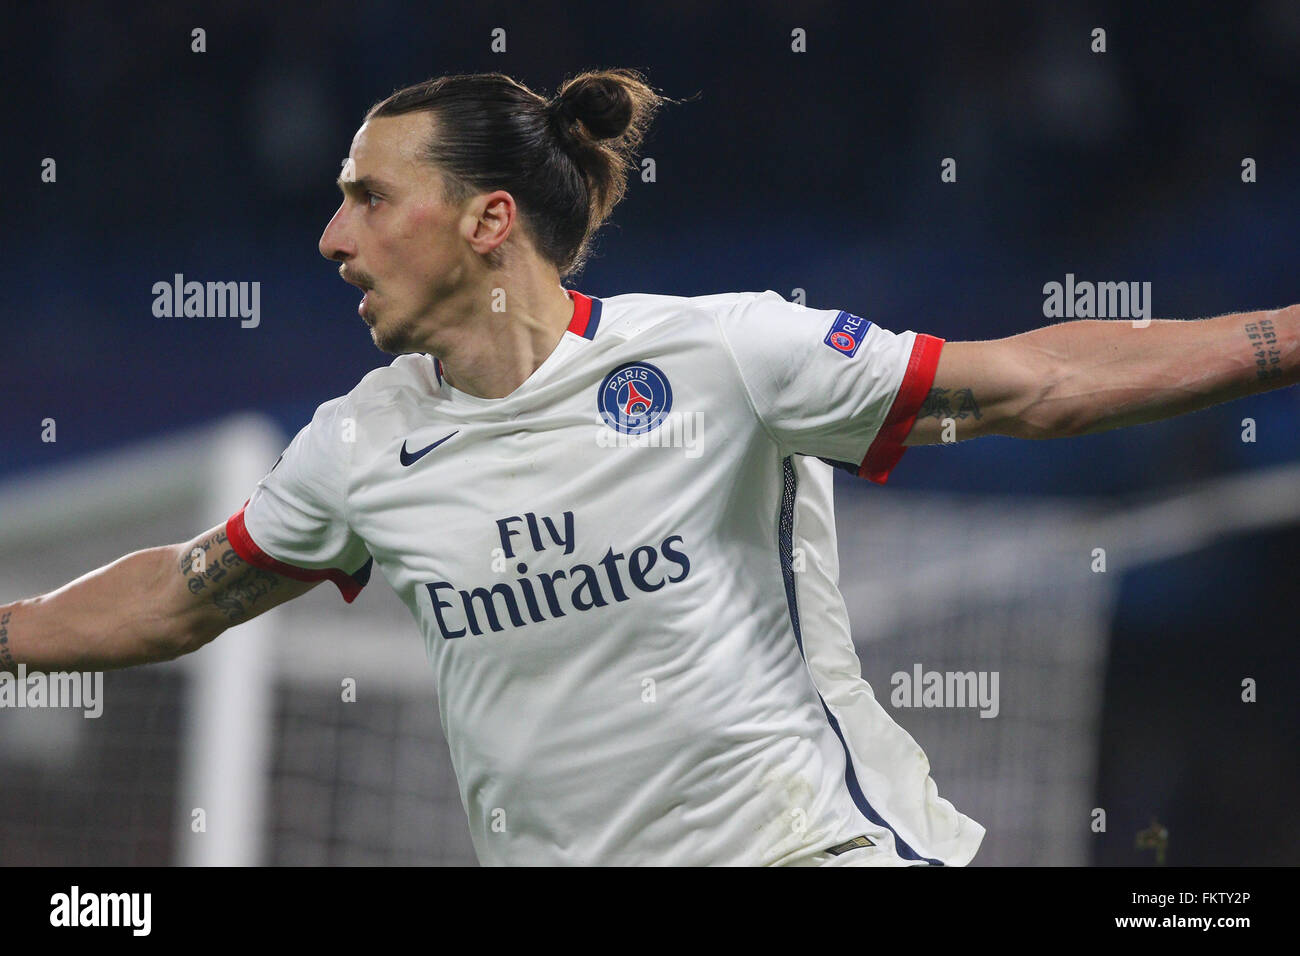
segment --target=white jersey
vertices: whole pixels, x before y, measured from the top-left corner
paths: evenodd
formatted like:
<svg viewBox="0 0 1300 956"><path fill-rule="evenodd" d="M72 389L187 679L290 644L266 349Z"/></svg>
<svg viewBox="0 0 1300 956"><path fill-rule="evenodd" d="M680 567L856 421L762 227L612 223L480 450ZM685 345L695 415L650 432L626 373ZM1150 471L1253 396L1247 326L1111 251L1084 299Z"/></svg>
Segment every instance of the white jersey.
<svg viewBox="0 0 1300 956"><path fill-rule="evenodd" d="M368 374L349 394L322 404L226 528L243 560L300 579L331 579L352 602L377 564L420 627L436 681L441 717L476 852L483 864L967 864L985 830L938 795L923 750L885 712L860 674L839 581L832 497L832 464L883 484L933 380L943 339L913 332L893 333L846 312L793 306L774 292L682 297L632 293L599 300L571 290L574 318L553 353L507 398L481 399L449 386L435 357L409 353Z"/></svg>

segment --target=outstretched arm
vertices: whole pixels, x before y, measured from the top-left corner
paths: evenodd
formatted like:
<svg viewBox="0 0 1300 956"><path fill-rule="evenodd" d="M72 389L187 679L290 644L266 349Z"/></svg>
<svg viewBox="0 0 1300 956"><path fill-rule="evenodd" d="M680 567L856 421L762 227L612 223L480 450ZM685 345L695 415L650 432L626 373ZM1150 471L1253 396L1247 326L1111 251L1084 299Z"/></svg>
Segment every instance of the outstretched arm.
<svg viewBox="0 0 1300 956"><path fill-rule="evenodd" d="M1003 339L984 342L949 342L943 346L932 388L904 444L910 446L962 440L992 434L1033 439L1071 437L1168 418L1260 392L1300 383L1300 305L1284 309L1234 314L1199 320L1154 320L1142 327L1127 320L1078 320L1048 326Z"/></svg>
<svg viewBox="0 0 1300 956"><path fill-rule="evenodd" d="M21 663L31 670L101 670L167 660L198 649L228 629L308 591L319 582L304 583L246 564L227 541L224 522L186 543L133 552L54 591L0 607L0 671L15 671Z"/></svg>

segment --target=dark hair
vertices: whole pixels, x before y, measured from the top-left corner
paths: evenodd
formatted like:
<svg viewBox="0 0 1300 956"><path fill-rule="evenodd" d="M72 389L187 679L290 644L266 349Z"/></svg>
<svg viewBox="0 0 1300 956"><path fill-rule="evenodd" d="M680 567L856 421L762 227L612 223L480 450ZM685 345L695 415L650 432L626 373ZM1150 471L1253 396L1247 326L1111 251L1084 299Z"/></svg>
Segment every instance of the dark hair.
<svg viewBox="0 0 1300 956"><path fill-rule="evenodd" d="M397 91L369 109L366 119L426 111L432 113L436 127L425 149L426 159L443 174L446 201L457 204L478 193L504 188L516 199L522 223L541 256L556 265L562 279L582 269L590 250L590 241L625 193L628 169L652 117L666 99L653 91L638 72L624 68L584 72L564 82L554 98L547 100L513 78L497 72L442 76Z"/></svg>

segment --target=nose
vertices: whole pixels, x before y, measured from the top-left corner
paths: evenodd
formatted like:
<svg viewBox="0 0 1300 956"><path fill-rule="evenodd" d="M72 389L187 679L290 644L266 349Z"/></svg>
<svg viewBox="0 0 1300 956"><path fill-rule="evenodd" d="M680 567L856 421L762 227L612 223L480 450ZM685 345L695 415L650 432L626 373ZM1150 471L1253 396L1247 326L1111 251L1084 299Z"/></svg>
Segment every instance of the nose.
<svg viewBox="0 0 1300 956"><path fill-rule="evenodd" d="M327 259L334 261L345 261L355 254L354 244L347 231L345 214L346 204L341 204L326 227L317 245L321 255Z"/></svg>

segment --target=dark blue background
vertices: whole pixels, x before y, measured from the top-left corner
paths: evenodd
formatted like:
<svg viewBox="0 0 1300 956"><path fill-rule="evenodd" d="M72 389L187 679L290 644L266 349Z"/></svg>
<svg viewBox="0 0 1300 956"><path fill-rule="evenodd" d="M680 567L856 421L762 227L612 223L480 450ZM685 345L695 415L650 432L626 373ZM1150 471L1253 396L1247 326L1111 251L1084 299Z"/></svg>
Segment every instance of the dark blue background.
<svg viewBox="0 0 1300 956"><path fill-rule="evenodd" d="M6 5L5 252L0 261L3 374L0 378L0 480L243 409L263 410L293 434L319 403L349 390L367 370L386 362L356 314L356 296L315 249L338 198L333 181L364 108L397 87L442 73L501 69L549 95L566 75L595 66L637 66L668 96L701 98L663 111L642 151L657 161L658 182L633 181L585 272L568 284L592 295L806 289L809 306L846 309L894 330L915 329L953 340L996 338L1044 325L1042 285L1072 272L1080 279L1152 282L1155 318L1194 318L1300 301L1294 263L1300 231L1300 6L1290 2L986 4L702 4L674 1L640 5L586 4L249 3ZM1115 807L1097 862L1140 863L1130 835L1156 814L1172 829L1171 862L1300 862L1294 602L1298 537L1282 528L1137 571L1126 580L1108 684L1099 805ZM1047 443L988 438L947 449L911 448L889 488L1125 496L1300 459L1300 396L1291 388L1140 428ZM262 282L262 327L244 331L236 319L154 318L152 284L179 272L191 279ZM1244 716L1234 689L1242 674L1261 678L1261 701ZM1173 752L1173 771L1140 773L1152 746ZM958 184L940 183L939 161L957 158ZM1109 52L1091 54L1089 31L1107 28ZM206 28L208 53L190 53L189 30ZM489 52L492 28L507 29L508 53ZM1260 181L1243 185L1239 162L1255 157ZM40 183L40 161L57 159L58 183ZM58 443L40 442L41 419L58 420ZM790 52L791 28L807 30L808 53ZM1259 423L1256 443L1239 440L1245 416Z"/></svg>

